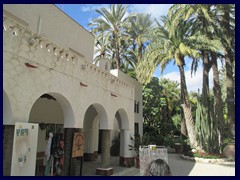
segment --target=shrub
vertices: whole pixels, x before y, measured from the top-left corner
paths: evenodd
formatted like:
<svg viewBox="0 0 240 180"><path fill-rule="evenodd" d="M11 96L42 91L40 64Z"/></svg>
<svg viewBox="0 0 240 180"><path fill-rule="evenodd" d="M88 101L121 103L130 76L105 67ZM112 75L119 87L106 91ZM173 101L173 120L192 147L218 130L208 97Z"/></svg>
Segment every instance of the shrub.
<svg viewBox="0 0 240 180"><path fill-rule="evenodd" d="M223 155L223 154L209 153L208 153L201 151L200 152L198 151L192 154L194 155L192 156L196 157L208 159L217 159L225 157Z"/></svg>

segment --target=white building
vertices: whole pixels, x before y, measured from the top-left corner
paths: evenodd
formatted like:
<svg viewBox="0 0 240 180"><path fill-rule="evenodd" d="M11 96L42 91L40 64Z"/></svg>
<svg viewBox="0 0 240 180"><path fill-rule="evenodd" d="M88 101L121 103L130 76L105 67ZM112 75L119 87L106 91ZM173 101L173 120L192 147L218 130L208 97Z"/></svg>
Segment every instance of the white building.
<svg viewBox="0 0 240 180"><path fill-rule="evenodd" d="M101 156L102 168L106 168L111 167L110 160L110 154L111 140L120 133L120 165L131 167L134 153L129 151L130 137L138 133L142 136L142 89L140 84L135 80L118 70L111 70L109 71L105 61L100 62L99 67L93 65L94 36L89 32L54 5L34 4L21 5L5 4L3 8L3 86L4 108L3 125L4 129L3 156L3 167L4 175L11 175L11 167L16 162L12 158L12 154L18 155L19 152L13 150L13 143L16 132L14 129L16 122L27 123L36 123L41 125L38 131L36 152L30 152L30 148L26 155L33 153L35 158L40 159L44 156L45 147L48 141L46 138L46 127L64 127L64 143L65 149L63 175L69 175L70 155L72 144L72 137L74 132L82 132L84 135L84 160L91 161L98 157L98 152L102 148ZM19 173L26 167L30 175L35 175L35 167L28 167L26 162L26 166L21 167ZM37 161L33 158L34 163ZM73 161L72 164L77 163Z"/></svg>

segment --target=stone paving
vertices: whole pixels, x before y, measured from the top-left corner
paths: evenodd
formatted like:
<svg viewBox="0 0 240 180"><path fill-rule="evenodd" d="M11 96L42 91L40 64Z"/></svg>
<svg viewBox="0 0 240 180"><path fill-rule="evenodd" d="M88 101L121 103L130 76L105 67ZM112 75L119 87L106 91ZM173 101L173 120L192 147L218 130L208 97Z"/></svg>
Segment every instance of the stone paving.
<svg viewBox="0 0 240 180"><path fill-rule="evenodd" d="M179 154L169 153L168 156L169 165L173 176L235 176L235 162L229 162L222 164L211 164L200 162L195 162L188 160L183 160ZM114 170L114 174L111 176L139 176L140 172L138 168L132 167L131 168L123 167L119 166L119 158L117 157L111 157L110 162L112 168L113 166ZM93 162L83 162L83 168L82 175L85 176L96 176L96 168L100 167L100 161L101 157L99 156L97 160Z"/></svg>

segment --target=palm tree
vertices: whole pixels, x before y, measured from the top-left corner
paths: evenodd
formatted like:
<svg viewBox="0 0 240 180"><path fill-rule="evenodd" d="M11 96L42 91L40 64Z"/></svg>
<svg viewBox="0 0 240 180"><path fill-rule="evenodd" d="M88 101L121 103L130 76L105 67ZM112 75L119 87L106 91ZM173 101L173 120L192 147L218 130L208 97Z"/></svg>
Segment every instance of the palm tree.
<svg viewBox="0 0 240 180"><path fill-rule="evenodd" d="M226 104L227 102L228 119L229 119L231 123L235 124L235 97L234 86L235 88L233 74L234 74L235 48L235 5L233 4L222 4L220 5L216 5L219 15L219 24L221 28L221 35L219 36L223 45L224 49L224 53L226 65L226 77L227 95ZM235 131L233 126L232 130L233 132L233 136L235 136Z"/></svg>
<svg viewBox="0 0 240 180"><path fill-rule="evenodd" d="M195 148L197 147L197 142L195 138L194 123L191 112L191 107L188 98L188 93L186 84L184 68L185 64L184 56L189 56L195 58L201 57L197 50L192 46L197 43L195 37L193 42L191 38L193 37L189 36L189 31L192 25L191 20L187 21L180 21L177 23L169 16L163 16L161 19L164 25L163 27L158 21L157 24L157 28L153 32L150 37L151 43L147 48L147 54L144 60L138 65L137 70L137 76L140 81L144 83L148 82L150 78L156 67L160 64L162 71L170 61L174 60L174 63L178 66L180 73L181 94L181 98L183 110L187 128L188 135L190 140L190 144Z"/></svg>
<svg viewBox="0 0 240 180"><path fill-rule="evenodd" d="M128 32L130 35L133 42L133 50L137 49L137 58L135 62L136 65L142 58L143 52L145 48L145 47L144 43L148 40L147 39L145 36L149 34L152 28L153 20L151 20L151 16L150 14L146 14L140 13L141 14L136 14L136 16L132 16L130 19L130 27L128 28Z"/></svg>
<svg viewBox="0 0 240 180"><path fill-rule="evenodd" d="M216 64L217 64L216 59L217 58L216 53L223 49L222 48L219 38L217 36L216 27L218 23L215 22L218 18L215 10L214 5L208 4L191 4L187 5L174 5L171 9L177 9L178 7L178 12L175 16L179 18L189 19L190 18L194 19L192 33L198 33L206 36L208 42L213 44L210 46L200 47L200 51L202 56L203 64L203 74L202 93L203 105L207 110L207 116L208 120L205 120L210 122L209 118L211 118L210 105L211 105L209 101L210 97L209 88L209 72L211 67L213 66L214 80L214 90L215 108L219 109L214 112L216 124L218 125L217 129L219 138L218 137L219 143L219 148L222 143L222 131L223 127L221 126L223 123L223 109L218 107L222 107L221 103L221 89L216 90L216 88L220 87L219 80L219 76ZM198 65L198 61L193 61L192 66L192 70L196 71Z"/></svg>
<svg viewBox="0 0 240 180"><path fill-rule="evenodd" d="M111 59L111 52L109 44L109 36L102 36L100 35L96 37L95 44L94 54L96 55L94 59L94 63L97 64L100 59L103 58Z"/></svg>
<svg viewBox="0 0 240 180"><path fill-rule="evenodd" d="M179 93L180 94L178 87L179 85L180 84L176 81L171 81L168 79L162 78L159 82L160 86L162 87L161 92L162 96L165 100L166 106L166 118L168 122L167 121L168 127L169 128L170 128L171 120L171 116L173 111L180 99Z"/></svg>
<svg viewBox="0 0 240 180"><path fill-rule="evenodd" d="M115 68L120 69L120 52L121 42L124 41L127 36L126 32L125 31L125 26L127 25L129 17L131 17L131 15L127 16L126 11L127 13L127 6L122 5L118 4L111 4L110 7L110 11L105 8L101 8L100 10L96 10L96 12L100 14L101 16L102 17L93 19L91 23L88 25L94 27L92 31L95 35L99 35L101 33L105 36L109 35L109 39L111 43L113 56L115 63Z"/></svg>
<svg viewBox="0 0 240 180"><path fill-rule="evenodd" d="M213 78L214 82L213 80L214 86L213 84L214 102L214 117L217 127L216 126L218 138L218 143L217 145L220 152L221 152L222 143L223 139L223 126L224 122L223 115L223 111L222 94L220 84L219 74L217 61L217 57L216 53L211 53L212 60Z"/></svg>

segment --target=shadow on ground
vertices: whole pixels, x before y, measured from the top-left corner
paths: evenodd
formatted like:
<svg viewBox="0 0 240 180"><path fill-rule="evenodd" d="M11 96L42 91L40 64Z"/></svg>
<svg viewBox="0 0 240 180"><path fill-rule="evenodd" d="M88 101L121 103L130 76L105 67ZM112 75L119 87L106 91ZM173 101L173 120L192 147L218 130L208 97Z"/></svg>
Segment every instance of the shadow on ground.
<svg viewBox="0 0 240 180"><path fill-rule="evenodd" d="M171 169L172 176L188 176L194 167L196 163L197 162L185 160L182 159L180 154L170 153L168 155L168 162Z"/></svg>
<svg viewBox="0 0 240 180"><path fill-rule="evenodd" d="M173 176L188 176L189 174L192 170L195 164L195 162L182 160L180 154L169 153L168 156L168 160L171 171ZM127 167L123 167L119 166L119 157L114 157L112 156L110 160L111 167L113 167L114 171L113 177L114 176L139 176L140 174L140 170L134 167L129 168ZM100 167L100 165L101 157L99 156L97 160L93 162L83 162L83 166L82 175L85 176L96 176L96 168Z"/></svg>
<svg viewBox="0 0 240 180"><path fill-rule="evenodd" d="M170 167L172 175L173 176L235 176L235 162L231 162L224 164L218 165L220 164L211 164L198 162L187 160L182 159L180 154L170 153L168 153L168 163ZM114 171L113 177L114 176L139 176L140 174L140 170L134 167L129 168L127 167L123 167L119 166L119 157L111 157L110 162L111 167L113 167ZM100 168L101 157L99 156L97 160L93 162L83 162L83 168L82 175L85 176L96 176L96 168Z"/></svg>

